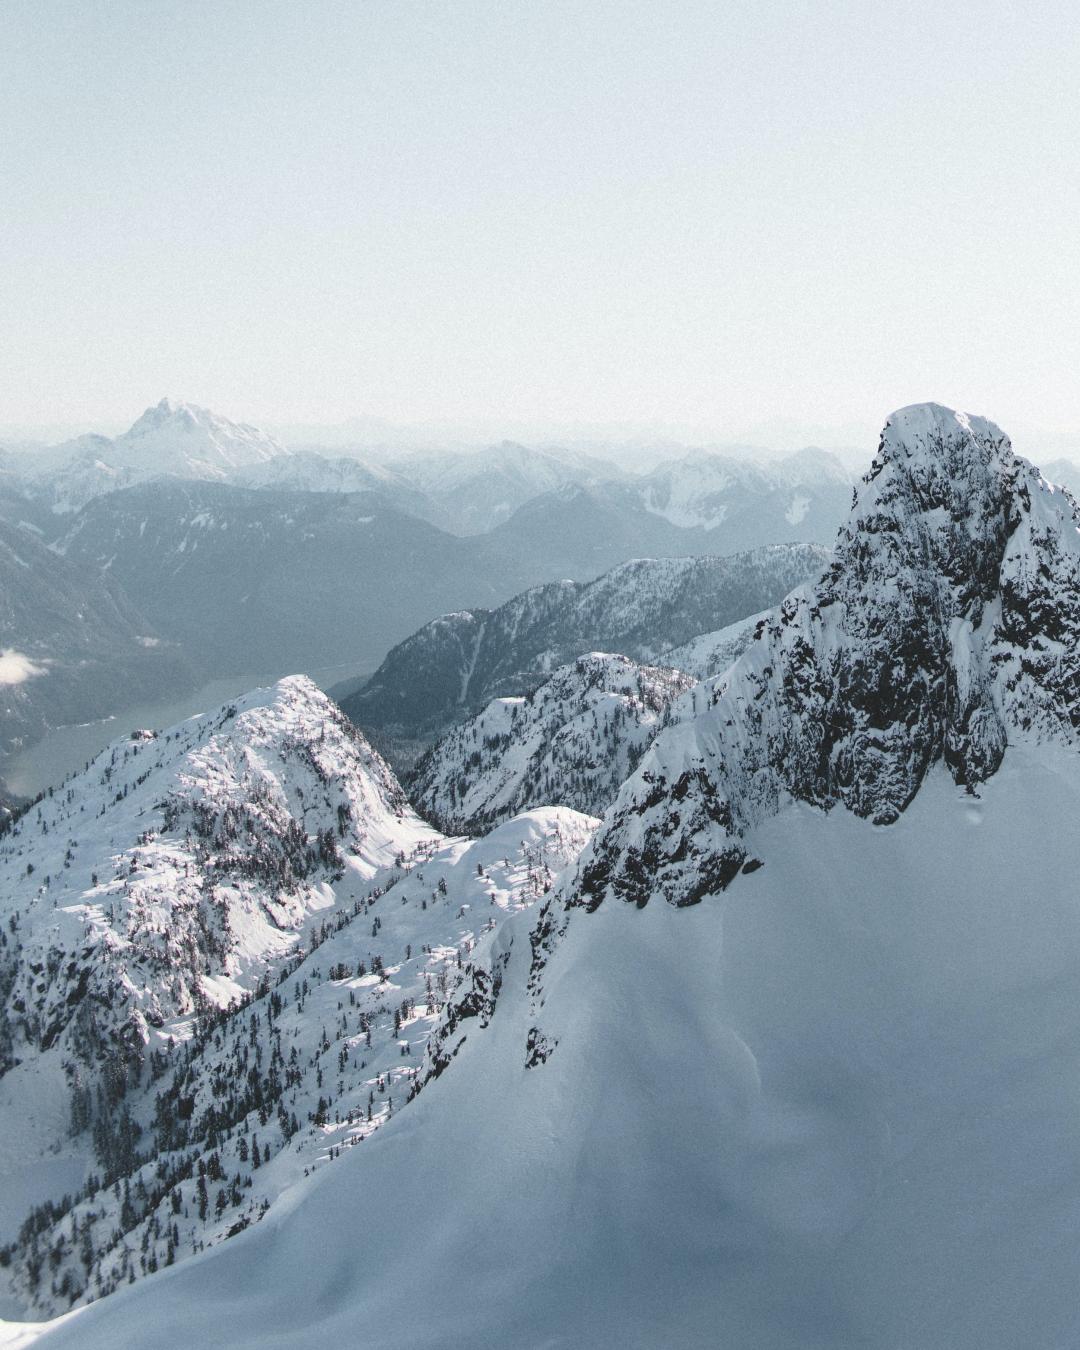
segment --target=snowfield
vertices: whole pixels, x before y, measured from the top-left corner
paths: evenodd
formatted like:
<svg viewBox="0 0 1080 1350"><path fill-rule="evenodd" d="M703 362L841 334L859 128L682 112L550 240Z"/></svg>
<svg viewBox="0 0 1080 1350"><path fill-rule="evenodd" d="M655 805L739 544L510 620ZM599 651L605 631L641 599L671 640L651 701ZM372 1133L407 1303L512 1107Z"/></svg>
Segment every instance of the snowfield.
<svg viewBox="0 0 1080 1350"><path fill-rule="evenodd" d="M546 1064L525 1069L525 1044L536 1015L527 988L530 914L514 920L506 985L488 1031L469 1037L452 1071L427 1087L410 1109L332 1169L303 1183L251 1233L78 1314L39 1343L90 1350L174 1350L192 1345L303 1349L353 1341L370 1324L387 1350L447 1350L451 1347L729 1347L733 1350L902 1350L999 1350L1072 1345L1080 1333L1075 1283L1080 1247L1080 899L1071 847L1080 801L1080 773L1073 754L1015 749L975 800L938 768L898 824L880 828L847 812L793 804L746 841L765 866L737 880L723 898L677 912L662 904L578 911L545 974L544 1034L558 1043Z"/></svg>

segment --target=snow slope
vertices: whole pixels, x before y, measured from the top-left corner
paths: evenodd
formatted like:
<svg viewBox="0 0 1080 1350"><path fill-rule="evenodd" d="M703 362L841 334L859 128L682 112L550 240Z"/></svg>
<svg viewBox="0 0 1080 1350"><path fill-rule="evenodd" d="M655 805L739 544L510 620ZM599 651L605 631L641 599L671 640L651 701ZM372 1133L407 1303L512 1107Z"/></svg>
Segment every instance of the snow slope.
<svg viewBox="0 0 1080 1350"><path fill-rule="evenodd" d="M1080 1261L1077 1104L1080 1032L1080 915L1071 860L1045 843L1074 831L1080 797L1075 759L1015 750L975 803L938 767L901 821L885 830L845 812L792 804L749 841L766 866L734 885L721 906L604 908L573 923L546 974L545 1034L559 1042L546 1064L524 1067L529 1030L527 923L515 922L503 989L488 1031L469 1037L451 1072L428 1085L404 1115L324 1177L308 1182L251 1234L90 1309L40 1343L89 1350L175 1350L181 1346L306 1349L351 1341L371 1327L387 1350L561 1346L749 1350L1055 1350L1080 1336L1074 1281Z"/></svg>

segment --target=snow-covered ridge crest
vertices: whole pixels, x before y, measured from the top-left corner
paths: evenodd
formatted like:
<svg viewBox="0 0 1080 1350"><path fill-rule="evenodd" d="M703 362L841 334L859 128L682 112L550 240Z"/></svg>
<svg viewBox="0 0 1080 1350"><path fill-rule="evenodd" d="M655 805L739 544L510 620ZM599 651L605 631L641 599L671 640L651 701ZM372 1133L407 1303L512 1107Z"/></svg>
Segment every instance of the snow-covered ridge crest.
<svg viewBox="0 0 1080 1350"><path fill-rule="evenodd" d="M287 450L261 429L231 420L194 405L165 398L144 412L128 431L113 443L112 458L126 468L147 472L192 474L196 476L223 477L231 470L262 463L287 454Z"/></svg>
<svg viewBox="0 0 1080 1350"><path fill-rule="evenodd" d="M1010 738L1052 739L1075 747L1080 740L1080 509L1069 494L1046 483L993 423L930 403L901 409L885 425L876 458L857 491L850 519L839 533L834 561L820 582L797 590L765 620L745 654L725 676L693 693L696 714L663 732L623 790L580 867L576 900L592 909L610 894L642 904L656 894L677 905L691 904L726 886L748 861L742 838L749 828L793 798L828 808L838 803L880 825L894 821L911 801L932 764L943 759L956 782L973 788L997 770Z"/></svg>
<svg viewBox="0 0 1080 1350"><path fill-rule="evenodd" d="M672 701L694 684L693 677L677 669L641 665L621 655L591 652L556 670L548 680L527 696L495 699L473 719L454 728L424 756L408 780L413 800L425 816L449 832L478 833L525 810L547 803L557 803L594 816L604 811L651 741Z"/></svg>
<svg viewBox="0 0 1080 1350"><path fill-rule="evenodd" d="M59 1044L74 1060L95 1068L112 1057L139 1058L154 1026L207 1005L223 1006L255 987L270 963L288 954L309 917L334 905L330 882L347 871L367 880L402 849L436 835L412 813L391 770L325 695L308 678L298 675L160 734L138 733L106 750L81 773L29 811L0 847L0 869L14 937L2 957L5 1037L0 1038L0 1072L26 1056Z"/></svg>

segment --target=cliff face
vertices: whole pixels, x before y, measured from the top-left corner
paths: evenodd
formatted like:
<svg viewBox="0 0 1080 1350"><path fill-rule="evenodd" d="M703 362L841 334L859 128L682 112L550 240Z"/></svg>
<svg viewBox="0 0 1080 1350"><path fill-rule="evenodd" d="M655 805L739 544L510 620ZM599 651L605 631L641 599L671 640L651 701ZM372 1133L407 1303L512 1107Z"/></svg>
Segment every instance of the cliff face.
<svg viewBox="0 0 1080 1350"><path fill-rule="evenodd" d="M850 521L840 530L835 559L819 584L799 589L768 617L743 657L726 675L697 694L697 715L663 734L625 787L584 865L580 902L594 908L608 893L642 904L655 895L682 906L726 886L747 860L742 838L748 828L792 798L828 808L838 803L878 824L893 822L913 798L931 765L943 759L956 782L973 788L996 770L1010 738L1050 738L1074 745L1080 735L1080 519L1075 501L1013 453L1008 440L994 424L930 404L895 413L886 425L876 459L858 490Z"/></svg>

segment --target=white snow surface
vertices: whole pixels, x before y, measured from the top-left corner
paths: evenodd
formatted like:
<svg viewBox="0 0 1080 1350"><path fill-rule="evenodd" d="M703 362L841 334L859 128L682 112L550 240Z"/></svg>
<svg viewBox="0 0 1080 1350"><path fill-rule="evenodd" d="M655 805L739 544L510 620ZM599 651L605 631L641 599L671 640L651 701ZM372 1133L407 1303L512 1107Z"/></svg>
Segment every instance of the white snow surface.
<svg viewBox="0 0 1080 1350"><path fill-rule="evenodd" d="M510 924L506 985L488 1031L468 1038L452 1071L428 1086L408 1111L328 1173L303 1183L251 1233L76 1315L39 1344L88 1350L172 1350L192 1346L299 1350L355 1341L370 1326L386 1350L449 1350L453 1347L721 1347L725 1350L1052 1350L1080 1338L1075 1282L1080 1244L1080 909L1073 851L1080 785L1075 753L1015 747L976 800L937 768L896 825L880 828L847 812L791 804L748 840L765 865L714 901L677 912L662 904L577 911L544 976L543 1032L558 1043L546 1064L524 1068L525 1038L536 1017L526 985L530 915Z"/></svg>

